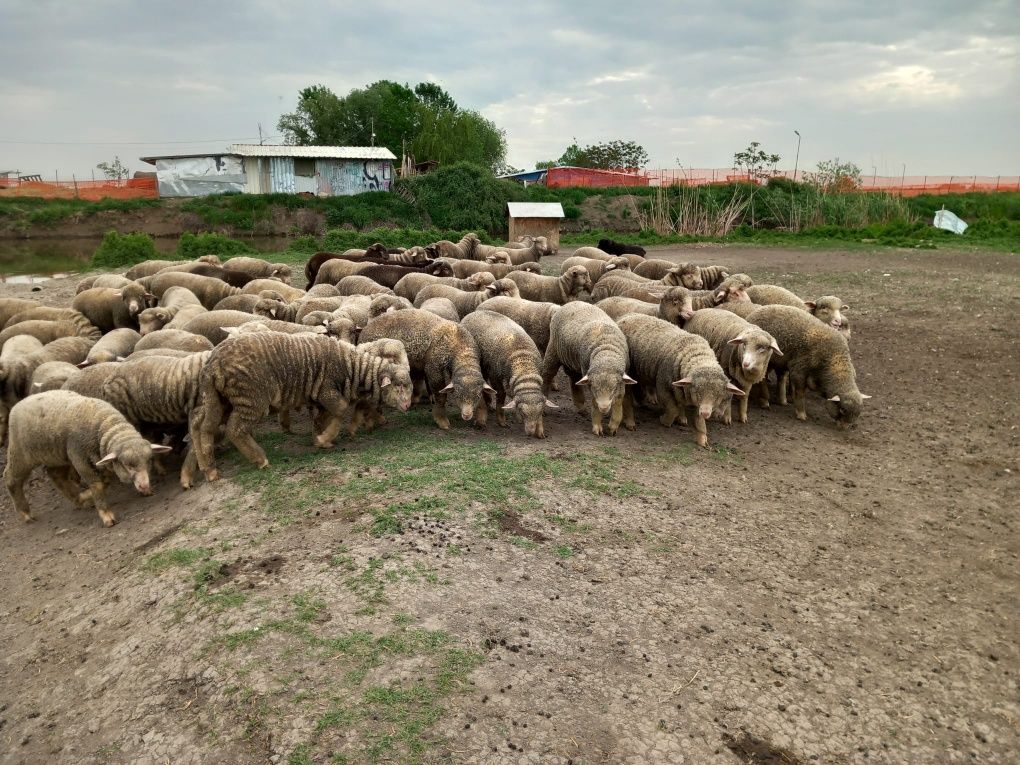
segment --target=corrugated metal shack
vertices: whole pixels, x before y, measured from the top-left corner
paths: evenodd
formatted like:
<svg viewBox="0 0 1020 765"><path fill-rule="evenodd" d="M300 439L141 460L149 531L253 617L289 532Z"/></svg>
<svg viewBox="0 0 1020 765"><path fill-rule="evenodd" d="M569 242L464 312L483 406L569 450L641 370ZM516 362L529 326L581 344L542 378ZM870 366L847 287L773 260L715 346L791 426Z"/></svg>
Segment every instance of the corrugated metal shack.
<svg viewBox="0 0 1020 765"><path fill-rule="evenodd" d="M214 154L141 157L142 161L155 165L160 197L191 197L228 192L249 193L308 193L320 196L350 195L370 191L389 191L393 178L393 163L397 157L384 147L288 146L236 144L227 152Z"/></svg>
<svg viewBox="0 0 1020 765"><path fill-rule="evenodd" d="M561 203L516 203L512 202L507 204L509 213L508 236L510 242L516 241L517 237L526 235L547 237L550 246L553 252L558 251L560 235L559 227L561 219L565 217Z"/></svg>

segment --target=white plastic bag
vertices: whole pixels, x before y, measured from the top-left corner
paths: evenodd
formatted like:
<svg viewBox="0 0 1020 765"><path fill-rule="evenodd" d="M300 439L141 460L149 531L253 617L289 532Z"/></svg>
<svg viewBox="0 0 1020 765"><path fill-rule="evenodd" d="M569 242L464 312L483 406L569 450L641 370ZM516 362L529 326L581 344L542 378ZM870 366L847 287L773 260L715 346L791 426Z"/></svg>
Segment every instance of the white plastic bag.
<svg viewBox="0 0 1020 765"><path fill-rule="evenodd" d="M953 213L947 210L944 207L935 213L933 224L936 227L950 231L959 234L963 234L969 225Z"/></svg>

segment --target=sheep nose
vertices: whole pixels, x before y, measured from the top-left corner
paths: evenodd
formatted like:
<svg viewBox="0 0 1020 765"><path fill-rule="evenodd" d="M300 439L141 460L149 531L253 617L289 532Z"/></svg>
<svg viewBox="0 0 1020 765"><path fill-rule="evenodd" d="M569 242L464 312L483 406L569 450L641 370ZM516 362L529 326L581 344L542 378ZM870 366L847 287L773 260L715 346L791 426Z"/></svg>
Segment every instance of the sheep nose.
<svg viewBox="0 0 1020 765"><path fill-rule="evenodd" d="M702 419L709 419L712 415L713 411L712 407L703 405L699 407L699 414Z"/></svg>

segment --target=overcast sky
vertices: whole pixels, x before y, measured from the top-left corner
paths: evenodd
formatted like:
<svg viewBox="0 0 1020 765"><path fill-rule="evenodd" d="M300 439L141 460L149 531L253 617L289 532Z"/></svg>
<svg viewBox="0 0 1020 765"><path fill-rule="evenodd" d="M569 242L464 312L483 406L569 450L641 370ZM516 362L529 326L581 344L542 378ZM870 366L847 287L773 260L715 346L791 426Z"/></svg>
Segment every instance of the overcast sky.
<svg viewBox="0 0 1020 765"><path fill-rule="evenodd" d="M280 113L293 110L299 88L321 82L340 94L382 78L412 83L427 79L443 84L462 106L479 110L507 132L510 164L531 169L537 160L557 158L574 136L581 144L619 138L638 141L649 151L652 167L727 167L734 153L755 139L784 158L780 166L793 168L797 129L803 135L800 168L837 156L881 175L918 174L1020 175L1020 0L822 0L678 2L624 1L400 2L206 2L146 0L0 0L0 170L88 177L96 163L118 155L132 170L152 168L137 161L143 155L213 151L233 142L257 141L259 122L273 136Z"/></svg>

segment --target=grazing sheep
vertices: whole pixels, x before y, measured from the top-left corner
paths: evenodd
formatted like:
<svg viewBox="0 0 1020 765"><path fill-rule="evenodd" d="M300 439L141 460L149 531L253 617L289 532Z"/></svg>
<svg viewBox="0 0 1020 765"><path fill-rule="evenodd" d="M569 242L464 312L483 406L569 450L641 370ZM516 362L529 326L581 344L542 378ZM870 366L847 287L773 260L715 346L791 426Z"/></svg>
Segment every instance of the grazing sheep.
<svg viewBox="0 0 1020 765"><path fill-rule="evenodd" d="M516 283L522 298L538 302L548 302L562 304L586 299L593 287L588 271L584 266L571 266L559 277L537 275L526 272L511 272L506 278Z"/></svg>
<svg viewBox="0 0 1020 765"><path fill-rule="evenodd" d="M752 287L752 280L745 274L735 274L725 278L721 283L711 290L698 291L692 292L693 306L695 311L707 308L711 308L727 302L748 302L749 298L747 290Z"/></svg>
<svg viewBox="0 0 1020 765"><path fill-rule="evenodd" d="M269 297L265 292L254 307L253 314L257 316L263 316L284 321L298 322L298 312L301 306L299 302L288 303L278 295L274 297Z"/></svg>
<svg viewBox="0 0 1020 765"><path fill-rule="evenodd" d="M512 259L507 251L499 250L485 257L484 262L490 264L513 265Z"/></svg>
<svg viewBox="0 0 1020 765"><path fill-rule="evenodd" d="M78 367L84 367L99 363L110 362L129 356L141 338L139 332L129 328L121 328L112 331L101 337L89 351L84 361L80 363Z"/></svg>
<svg viewBox="0 0 1020 765"><path fill-rule="evenodd" d="M323 311L330 313L344 306L348 296L339 296L328 298L316 298L300 300L295 303L296 311L295 317L293 321L297 323L305 323L304 319L308 314Z"/></svg>
<svg viewBox="0 0 1020 765"><path fill-rule="evenodd" d="M359 273L372 263L357 262L336 257L323 261L316 272L312 286L323 284L334 285L346 276Z"/></svg>
<svg viewBox="0 0 1020 765"><path fill-rule="evenodd" d="M474 274L482 272L490 273L496 278L503 278L512 271L526 271L538 274L542 273L541 266L537 263L531 262L508 266L504 264L469 260L447 260L446 263L451 266L454 276L461 278L467 278Z"/></svg>
<svg viewBox="0 0 1020 765"><path fill-rule="evenodd" d="M9 409L17 401L29 395L32 375L41 364L51 361L62 361L76 365L85 359L95 340L85 337L75 336L60 338L46 344L40 349L13 358L0 365L0 402Z"/></svg>
<svg viewBox="0 0 1020 765"><path fill-rule="evenodd" d="M305 292L305 298L320 298L337 297L341 295L334 285L328 284L317 284L319 285L314 285Z"/></svg>
<svg viewBox="0 0 1020 765"><path fill-rule="evenodd" d="M307 281L307 285L306 289L311 289L312 286L318 283L316 280L317 275L323 264L330 260L339 258L338 253L326 252L317 252L305 263L304 272Z"/></svg>
<svg viewBox="0 0 1020 765"><path fill-rule="evenodd" d="M545 353L549 340L551 322L561 306L557 304L531 301L504 297L496 297L485 302L484 310L492 311L506 316L522 327L535 343L541 353Z"/></svg>
<svg viewBox="0 0 1020 765"><path fill-rule="evenodd" d="M435 297L423 301L418 307L422 310L430 312L445 319L455 322L460 322L460 316L453 302L447 298L443 297Z"/></svg>
<svg viewBox="0 0 1020 765"><path fill-rule="evenodd" d="M677 286L682 286L692 290L700 290L705 289L704 282L700 273L700 269L697 265L690 263L681 263L676 265L660 278L665 283Z"/></svg>
<svg viewBox="0 0 1020 765"><path fill-rule="evenodd" d="M467 421L473 418L477 408L482 402L483 391L495 392L485 382L481 372L478 349L470 333L459 325L428 312L415 309L387 313L371 320L360 335L359 342L369 342L383 338L398 339L404 344L412 372L425 379L433 395L433 418L439 428L446 430L451 427L445 408L449 394L459 406L462 418Z"/></svg>
<svg viewBox="0 0 1020 765"><path fill-rule="evenodd" d="M698 275L702 281L702 285L701 289L712 289L722 284L724 280L731 275L729 267L718 265L711 266L698 266Z"/></svg>
<svg viewBox="0 0 1020 765"><path fill-rule="evenodd" d="M644 257L646 253L645 249L638 245L631 245L604 238L598 241L597 248L605 252L615 256L634 255Z"/></svg>
<svg viewBox="0 0 1020 765"><path fill-rule="evenodd" d="M316 446L328 447L339 430L341 418L350 404L360 396L377 394L382 403L406 410L411 398L411 380L406 371L383 359L360 352L354 347L320 335L306 333L291 335L273 332L257 332L240 335L221 345L212 353L201 376L202 402L191 417L190 432L200 467L210 481L218 479L212 450L220 425L225 423L225 435L249 461L261 468L268 466L268 459L253 437L251 432L271 410L283 411L315 404L326 411L330 419L314 441Z"/></svg>
<svg viewBox="0 0 1020 765"><path fill-rule="evenodd" d="M646 278L657 280L662 280L665 276L676 268L677 264L667 260L650 258L644 261L633 269L634 273ZM696 287L698 290L702 287Z"/></svg>
<svg viewBox="0 0 1020 765"><path fill-rule="evenodd" d="M798 308L804 311L809 311L807 304L791 291L777 285L763 284L757 284L746 287L746 293L751 302L758 305L786 305Z"/></svg>
<svg viewBox="0 0 1020 765"><path fill-rule="evenodd" d="M399 280L404 276L411 273L428 273L438 276L452 276L452 269L447 263L440 261L430 263L424 267L405 266L389 264L384 265L370 264L358 272L359 275L370 278L385 287L393 289Z"/></svg>
<svg viewBox="0 0 1020 765"><path fill-rule="evenodd" d="M842 303L841 299L835 296L823 296L814 301L804 301L809 312L825 324L833 327L849 340L851 333L849 321L843 312L849 310L849 306Z"/></svg>
<svg viewBox="0 0 1020 765"><path fill-rule="evenodd" d="M630 262L624 257L615 257L607 261L578 257L574 256L564 260L561 266L561 273L565 273L569 268L579 265L585 267L589 274L590 279L593 285L598 282L600 278L609 273L615 274L620 271L630 271Z"/></svg>
<svg viewBox="0 0 1020 765"><path fill-rule="evenodd" d="M235 287L242 288L253 281L255 277L243 271L228 269L221 266L200 262L190 262L162 269L159 273L176 272L184 272L218 279Z"/></svg>
<svg viewBox="0 0 1020 765"><path fill-rule="evenodd" d="M223 327L224 331L229 337L238 333L267 330L289 334L296 334L308 332L315 334L327 334L327 328L321 324L313 325L299 324L260 317L255 317L250 321L236 327Z"/></svg>
<svg viewBox="0 0 1020 765"><path fill-rule="evenodd" d="M151 444L143 438L113 406L103 401L83 397L69 391L42 392L18 403L11 409L9 422L10 438L4 480L15 507L25 521L33 521L23 485L35 467L42 466L58 489L77 507L92 501L104 526L113 526L117 520L104 498L107 482L102 472L112 470L124 483L131 482L140 494L150 495L149 466L152 455L170 451L169 447ZM82 483L88 488L82 492Z"/></svg>
<svg viewBox="0 0 1020 765"><path fill-rule="evenodd" d="M591 301L597 303L610 297L621 296L630 297L654 303L658 303L661 296L667 288L663 283L653 281L638 283L633 280L627 272L614 272L600 279L598 283L591 288Z"/></svg>
<svg viewBox="0 0 1020 765"><path fill-rule="evenodd" d="M193 355L195 353L204 352L206 351L185 351L167 348L153 348L139 351L135 350L125 361L125 363L130 363L142 358L146 358L154 356L159 356L173 358L181 358Z"/></svg>
<svg viewBox="0 0 1020 765"><path fill-rule="evenodd" d="M226 297L218 302L212 310L235 310L253 313L255 306L260 299L260 295L241 294Z"/></svg>
<svg viewBox="0 0 1020 765"><path fill-rule="evenodd" d="M499 424L506 427L505 410L516 409L522 417L525 435L544 439L544 406L556 407L543 393L541 370L543 358L535 343L517 323L502 314L485 310L479 310L465 317L460 324L471 333L479 349L482 373L488 384L496 390L496 411ZM476 412L476 421L484 427L487 417L487 408L483 403ZM508 394L511 400L505 401Z"/></svg>
<svg viewBox="0 0 1020 765"><path fill-rule="evenodd" d="M610 415L606 433L615 435L622 420L625 385L637 382L626 374L628 353L627 342L619 327L598 307L580 302L571 302L560 309L551 320L549 341L544 355L542 371L543 391L546 395L561 365L570 379L573 400L578 411L583 413L585 405L584 387L589 387L591 394L592 432L597 436L603 435L602 416Z"/></svg>
<svg viewBox="0 0 1020 765"><path fill-rule="evenodd" d="M476 292L467 292L443 285L437 285L426 287L419 292L415 302L419 306L428 299L439 297L449 299L453 304L462 318L477 309L479 305L492 297L501 296L518 299L520 295L518 286L508 279L501 279Z"/></svg>
<svg viewBox="0 0 1020 765"><path fill-rule="evenodd" d="M412 390L407 395L407 404L409 408L413 387L410 376L410 364L402 341L385 338L357 345L357 350L395 364L401 370L400 375L406 375L407 384ZM354 404L353 411L347 428L349 434L352 438L363 423L369 432L377 426L386 422L381 410L379 395L380 391L377 389L371 393L360 395Z"/></svg>
<svg viewBox="0 0 1020 765"><path fill-rule="evenodd" d="M170 287L160 299L158 306L144 310L138 315L139 330L142 335L165 328L172 323L182 309L191 307L177 324L181 326L196 315L206 310L196 296L188 289L181 287Z"/></svg>
<svg viewBox="0 0 1020 765"><path fill-rule="evenodd" d="M413 308L411 301L403 297L387 294L381 294L372 297L369 306L369 313L370 317L374 317L386 312Z"/></svg>
<svg viewBox="0 0 1020 765"><path fill-rule="evenodd" d="M32 395L50 390L56 390L61 388L67 380L77 375L80 371L78 366L62 361L53 361L42 364L32 372L30 390Z"/></svg>
<svg viewBox="0 0 1020 765"><path fill-rule="evenodd" d="M654 392L659 406L664 409L659 422L669 428L679 417L681 424L686 424L685 404L689 404L697 408L695 423L697 445L708 447L706 422L715 410L727 405L732 395L744 396L744 392L729 382L709 344L705 339L659 319L639 314L628 314L616 321L626 338L632 370L645 392ZM633 428L633 398L628 395L626 427Z"/></svg>
<svg viewBox="0 0 1020 765"><path fill-rule="evenodd" d="M137 316L146 306L146 301L149 296L144 287L137 282L119 289L111 288L91 288L80 293L72 300L71 307L82 314L104 333L116 328L126 328L139 329Z"/></svg>
<svg viewBox="0 0 1020 765"><path fill-rule="evenodd" d="M199 315L190 321L182 328L183 332L195 335L205 339L213 346L218 345L227 337L224 327L236 327L256 319L257 315L239 311L217 310ZM206 347L199 350L206 350Z"/></svg>
<svg viewBox="0 0 1020 765"><path fill-rule="evenodd" d="M691 295L688 290L682 287L670 287L664 292L658 305L644 301L620 296L608 298L595 304L615 320L628 313L638 313L656 317L673 324L681 326L694 315Z"/></svg>
<svg viewBox="0 0 1020 765"><path fill-rule="evenodd" d="M182 261L178 260L151 260L149 261L144 261L133 266L124 273L124 278L132 281L155 275L166 268L180 265Z"/></svg>
<svg viewBox="0 0 1020 765"><path fill-rule="evenodd" d="M307 294L302 290L282 283L282 282L270 279L256 279L243 287L240 294L249 294L258 295L262 292L268 290L278 292L286 301L291 302L302 298Z"/></svg>
<svg viewBox="0 0 1020 765"><path fill-rule="evenodd" d="M543 255L547 254L546 249L536 242L529 247L513 249L508 251L510 259L512 265L520 265L524 263L531 262L538 263Z"/></svg>
<svg viewBox="0 0 1020 765"><path fill-rule="evenodd" d="M81 314L71 309L47 306L35 305L34 307L19 312L13 315L5 324L3 328L11 327L21 322L35 320L43 320L56 321L74 316L87 321Z"/></svg>
<svg viewBox="0 0 1020 765"><path fill-rule="evenodd" d="M761 307L748 301L732 301L730 302L724 302L715 307L719 309L731 312L745 319L754 311Z"/></svg>
<svg viewBox="0 0 1020 765"><path fill-rule="evenodd" d="M596 247L590 246L584 246L576 249L573 253L573 257L582 257L599 260L608 261L616 256L610 254Z"/></svg>
<svg viewBox="0 0 1020 765"><path fill-rule="evenodd" d="M37 301L16 298L0 298L0 327L5 327L10 319L17 314L30 309L41 306Z"/></svg>
<svg viewBox="0 0 1020 765"><path fill-rule="evenodd" d="M4 344L0 353L0 390L4 394L0 399L0 446L4 445L7 429L7 419L9 408L16 401L19 396L7 395L7 381L12 370L20 367L25 359L32 354L42 350L44 346L41 341L31 335L20 335L11 338Z"/></svg>
<svg viewBox="0 0 1020 765"><path fill-rule="evenodd" d="M427 249L434 253L434 257L442 257L456 259L463 259L482 260L484 256L475 256L475 248L481 243L476 233L469 233L456 243L445 240L441 240L430 245Z"/></svg>
<svg viewBox="0 0 1020 765"><path fill-rule="evenodd" d="M428 264L432 259L423 247L416 246L402 252L396 253L388 253L388 260L392 263L406 265L423 266Z"/></svg>
<svg viewBox="0 0 1020 765"><path fill-rule="evenodd" d="M224 269L244 272L257 279L271 278L276 277L289 285L292 271L290 265L279 263L270 263L262 259L244 256L235 256L222 264Z"/></svg>
<svg viewBox="0 0 1020 765"><path fill-rule="evenodd" d="M739 397L739 422L746 423L749 395L753 386L764 381L773 354L783 355L773 336L734 313L713 308L698 311L686 322L685 329L706 339L723 369L744 392L744 396ZM731 407L727 406L724 412L724 421L728 426L731 422Z"/></svg>
<svg viewBox="0 0 1020 765"><path fill-rule="evenodd" d="M241 294L241 290L217 279L183 272L166 272L138 280L154 295L159 298L169 289L175 286L187 288L196 296L205 308L212 310L218 302L231 295Z"/></svg>
<svg viewBox="0 0 1020 765"><path fill-rule="evenodd" d="M63 337L82 336L81 330L75 324L69 321L37 320L30 320L17 323L0 332L0 347L10 339L19 335L29 335L37 339L44 344ZM84 336L88 336L95 340L99 334L97 329L96 332Z"/></svg>
<svg viewBox="0 0 1020 765"><path fill-rule="evenodd" d="M139 351L157 348L172 349L190 352L198 352L212 349L213 343L203 335L188 330L174 329L162 329L148 334L138 340L135 346L135 350ZM209 312L189 322L189 326L199 319L210 315L214 312ZM252 320L251 315L245 314L247 320Z"/></svg>
<svg viewBox="0 0 1020 765"><path fill-rule="evenodd" d="M491 272L483 271L470 275L466 278L442 277L422 273L406 275L399 280L393 289L394 294L413 302L419 291L427 286L441 284L467 291L477 291L495 282L496 278Z"/></svg>
<svg viewBox="0 0 1020 765"><path fill-rule="evenodd" d="M392 294L393 290L380 284L371 278L361 275L352 275L343 278L337 283L336 287L340 294L344 296L359 294L367 295L386 294Z"/></svg>
<svg viewBox="0 0 1020 765"><path fill-rule="evenodd" d="M846 339L832 327L823 323L808 313L792 306L770 305L761 307L746 318L749 322L756 325L774 337L784 354L780 357L773 356L771 366L780 378L780 391L784 391L783 378L788 374L797 419L806 420L806 392L809 378L814 381L827 401L827 410L839 427L845 429L854 424L860 415L863 400L871 397L861 393L857 386L855 369L851 359ZM760 404L768 406L767 387L760 383ZM786 403L781 394L780 404Z"/></svg>

